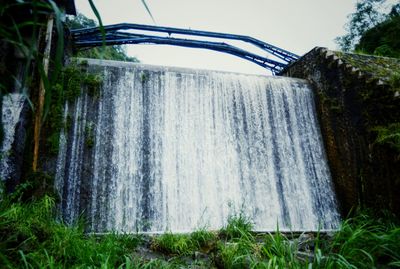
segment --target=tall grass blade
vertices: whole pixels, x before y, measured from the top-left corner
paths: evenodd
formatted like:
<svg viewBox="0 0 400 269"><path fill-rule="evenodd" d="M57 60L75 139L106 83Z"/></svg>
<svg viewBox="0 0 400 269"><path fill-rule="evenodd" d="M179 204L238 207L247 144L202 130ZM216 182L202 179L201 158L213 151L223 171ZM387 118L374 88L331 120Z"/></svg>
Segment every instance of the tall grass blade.
<svg viewBox="0 0 400 269"><path fill-rule="evenodd" d="M154 23L155 24L157 24L147 4L145 0L141 0L141 1L145 8L147 12L150 16L152 20Z"/></svg>
<svg viewBox="0 0 400 269"><path fill-rule="evenodd" d="M55 21L56 29L58 34L54 67L52 71L52 79L49 83L45 84L46 93L45 98L43 121L45 121L50 108L51 102L52 91L52 87L59 78L59 75L62 68L62 59L64 52L64 31L62 23L62 13L58 7L56 3L55 4L52 0L48 0L55 15ZM49 79L46 80L49 81Z"/></svg>
<svg viewBox="0 0 400 269"><path fill-rule="evenodd" d="M389 263L389 266L396 267L400 268L400 261L397 261Z"/></svg>
<svg viewBox="0 0 400 269"><path fill-rule="evenodd" d="M94 0L88 0L91 8L95 15L99 23L99 26L102 36L103 47L105 47L106 43L105 42L105 35L106 35L102 20L100 14L97 9L93 1Z"/></svg>
<svg viewBox="0 0 400 269"><path fill-rule="evenodd" d="M27 261L25 254L24 255L23 251L19 250L18 252L20 255L26 269L33 268Z"/></svg>

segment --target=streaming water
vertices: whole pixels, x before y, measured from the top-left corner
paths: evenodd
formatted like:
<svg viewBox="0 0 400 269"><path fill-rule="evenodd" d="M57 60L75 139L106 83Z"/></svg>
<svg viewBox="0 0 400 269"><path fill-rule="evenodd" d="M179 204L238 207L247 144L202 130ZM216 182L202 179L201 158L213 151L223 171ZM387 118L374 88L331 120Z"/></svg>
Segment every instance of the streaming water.
<svg viewBox="0 0 400 269"><path fill-rule="evenodd" d="M25 98L23 94L17 93L11 93L3 96L2 105L2 114L3 136L3 141L1 146L0 157L0 179L4 180L8 179L11 174L15 172L14 169L11 158L12 150L12 145L15 139L15 133L17 124L20 119L20 115L24 105Z"/></svg>
<svg viewBox="0 0 400 269"><path fill-rule="evenodd" d="M66 222L73 222L82 212L87 219L90 231L101 232L114 230L124 232L148 231L153 232L166 231L183 232L202 227L217 229L225 225L229 215L243 211L254 223L256 230L271 231L279 225L280 230L302 230L333 229L338 226L339 216L315 111L312 91L306 81L294 79L141 65L105 61L89 60L89 69L102 74L104 81L99 97L82 96L66 108L65 116L72 122L71 127L62 136L57 168L57 185L62 197L61 210ZM95 141L90 147L89 139Z"/></svg>

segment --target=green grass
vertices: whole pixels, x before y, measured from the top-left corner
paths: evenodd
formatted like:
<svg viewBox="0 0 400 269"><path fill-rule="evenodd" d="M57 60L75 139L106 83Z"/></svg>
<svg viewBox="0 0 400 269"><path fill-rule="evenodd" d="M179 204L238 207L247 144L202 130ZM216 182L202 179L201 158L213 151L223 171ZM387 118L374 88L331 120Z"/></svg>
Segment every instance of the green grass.
<svg viewBox="0 0 400 269"><path fill-rule="evenodd" d="M160 236L154 237L152 244L152 249L166 254L187 255L192 252L195 248L193 243L189 235L183 234L173 234L168 232Z"/></svg>
<svg viewBox="0 0 400 269"><path fill-rule="evenodd" d="M167 232L159 236L155 236L152 241L151 248L156 251L169 255L188 255L196 251L202 251L206 252L215 247L216 242L218 238L215 233L208 231L202 228L195 231L190 234L174 234L170 232Z"/></svg>
<svg viewBox="0 0 400 269"><path fill-rule="evenodd" d="M339 230L331 236L320 236L318 233L304 244L298 237L277 232L260 235L252 233L252 222L242 214L230 216L226 226L217 232L211 232L203 228L188 234L173 234L169 232L152 238L150 242L139 234L122 234L112 233L100 236L86 234L84 230L84 221L79 221L75 226L67 226L57 219L55 203L55 199L45 195L40 198L36 196L27 201L24 189L30 189L29 184L25 184L11 195L2 193L0 204L0 268L308 268L400 268L400 226L396 224L396 220L388 217L373 218L366 214L360 214L343 222ZM137 250L138 246L144 247L149 246L156 256L152 258L141 257Z"/></svg>
<svg viewBox="0 0 400 269"><path fill-rule="evenodd" d="M232 242L219 242L215 262L224 268L247 268L251 265L252 260L257 259L258 256L257 245L250 241L243 239Z"/></svg>
<svg viewBox="0 0 400 269"><path fill-rule="evenodd" d="M226 226L225 227L221 229L221 235L225 237L229 240L239 239L242 238L251 239L252 236L251 231L253 227L253 225L250 219L245 216L243 212L240 212L242 213L230 215L228 218L228 222Z"/></svg>
<svg viewBox="0 0 400 269"><path fill-rule="evenodd" d="M204 228L201 228L191 233L191 235L190 235L192 243L196 249L201 249L206 251L214 247L216 242L218 239L216 233L208 231Z"/></svg>
<svg viewBox="0 0 400 269"><path fill-rule="evenodd" d="M21 201L20 197L3 195L0 205L0 268L72 268L76 267L85 268L91 267L114 268L126 263L126 258L141 242L141 235L131 235L109 234L101 237L89 236L84 233L84 226L82 222L70 228L56 219L54 199L46 195L40 199L26 203Z"/></svg>

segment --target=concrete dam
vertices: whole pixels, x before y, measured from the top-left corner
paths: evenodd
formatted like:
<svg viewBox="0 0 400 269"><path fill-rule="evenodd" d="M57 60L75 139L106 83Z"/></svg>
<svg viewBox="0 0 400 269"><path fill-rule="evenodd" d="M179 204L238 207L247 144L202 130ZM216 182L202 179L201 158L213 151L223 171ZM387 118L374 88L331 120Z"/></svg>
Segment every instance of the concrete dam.
<svg viewBox="0 0 400 269"><path fill-rule="evenodd" d="M88 71L102 76L103 80L99 94L94 97L84 92L75 102L67 103L64 110L65 121L71 121L71 127L63 132L60 139L60 151L57 159L56 186L62 199L60 209L66 222L73 223L81 216L88 222L89 230L95 232L117 231L122 232L186 232L202 227L213 230L224 226L230 215L242 212L253 221L257 231L290 230L328 230L338 228L340 217L316 115L313 93L307 81L299 79L251 75L167 67L160 67L111 61L88 60Z"/></svg>

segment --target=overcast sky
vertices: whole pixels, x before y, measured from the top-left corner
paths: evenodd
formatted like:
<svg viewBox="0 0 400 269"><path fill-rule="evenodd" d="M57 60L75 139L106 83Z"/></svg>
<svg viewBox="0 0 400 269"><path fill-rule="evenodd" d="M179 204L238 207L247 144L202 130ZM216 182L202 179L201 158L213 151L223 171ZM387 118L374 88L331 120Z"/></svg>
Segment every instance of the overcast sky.
<svg viewBox="0 0 400 269"><path fill-rule="evenodd" d="M316 46L323 46L332 49L338 48L333 39L345 33L344 25L347 21L347 15L353 12L356 0L146 0L147 4L158 26L167 26L238 34L251 36L295 53L302 55ZM137 57L143 63L152 64L232 71L236 72L266 74L265 70L257 65L231 55L205 50L166 46L162 45L128 45L128 54ZM125 22L155 25L140 0L96 0L95 3L100 13L104 24L111 24ZM75 0L78 11L91 18L95 18L87 0Z"/></svg>

